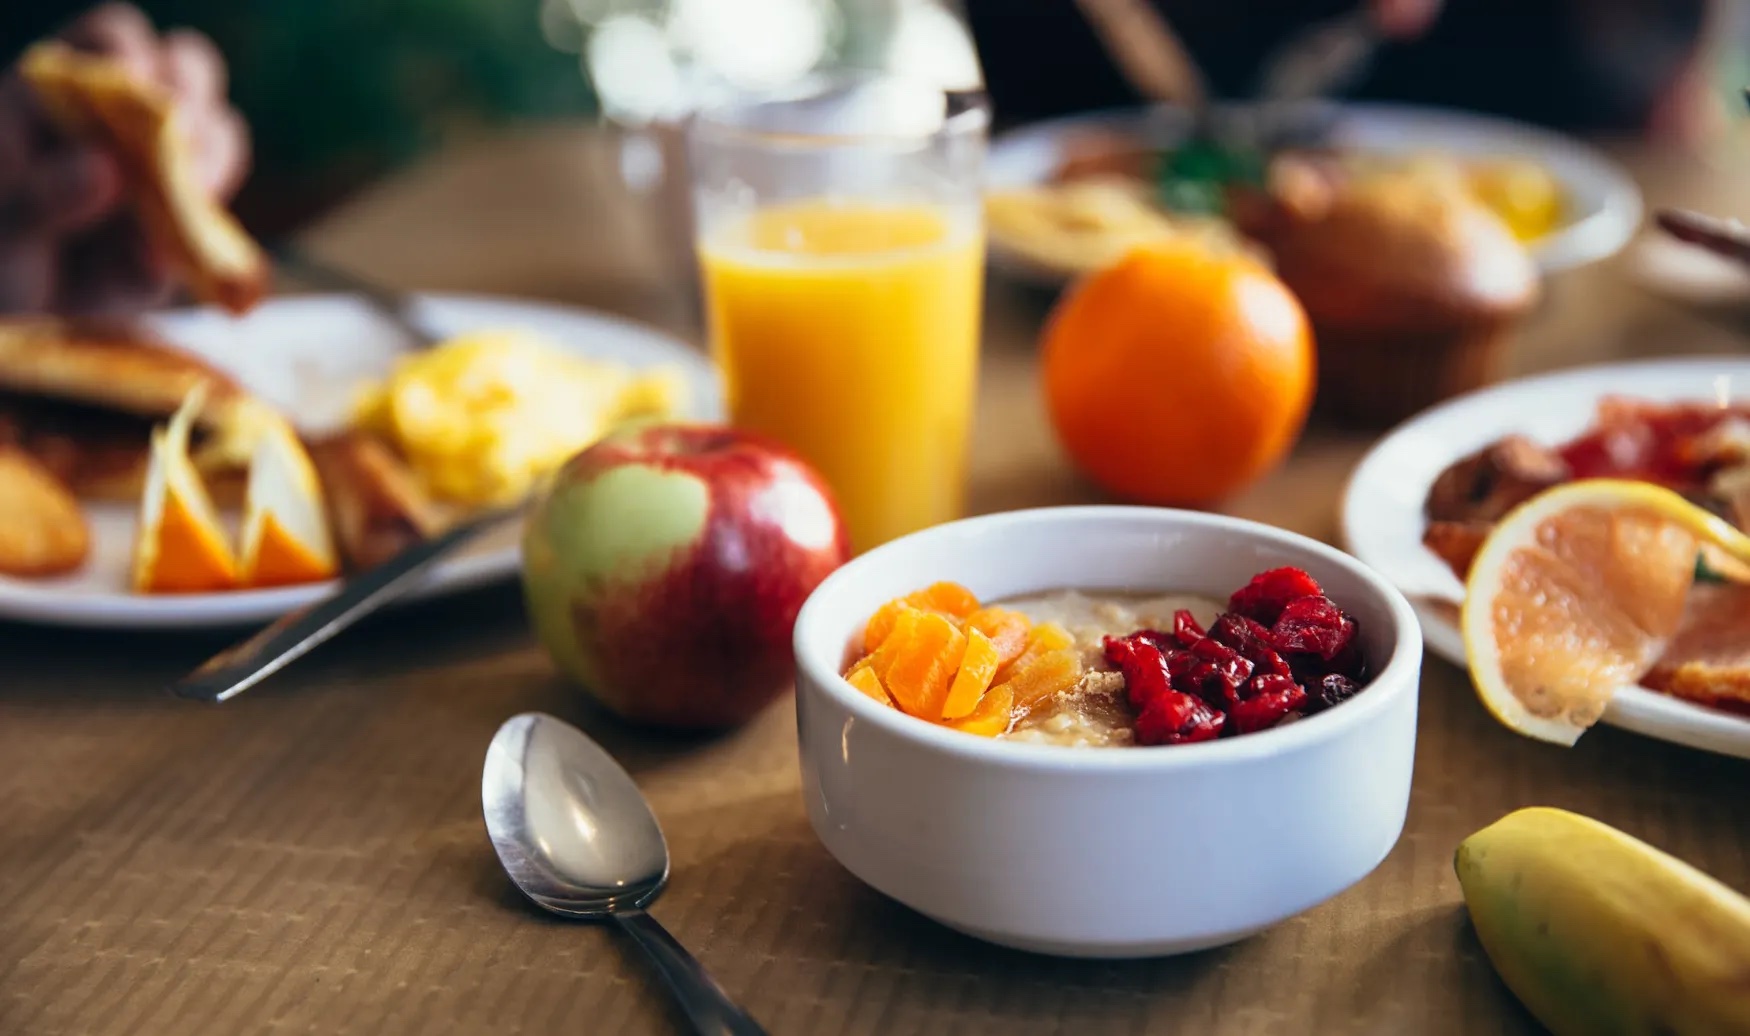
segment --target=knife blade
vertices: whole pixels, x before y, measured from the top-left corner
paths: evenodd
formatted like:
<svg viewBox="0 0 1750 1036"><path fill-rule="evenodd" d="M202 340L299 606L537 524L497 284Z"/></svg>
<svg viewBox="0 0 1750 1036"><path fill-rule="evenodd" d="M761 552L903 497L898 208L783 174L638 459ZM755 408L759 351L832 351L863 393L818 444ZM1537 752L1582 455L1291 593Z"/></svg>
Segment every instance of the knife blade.
<svg viewBox="0 0 1750 1036"><path fill-rule="evenodd" d="M1251 145L1266 154L1291 146L1319 146L1328 135L1335 113L1316 110L1315 102L1329 99L1351 86L1364 73L1383 40L1369 10L1359 9L1312 25L1294 35L1265 61L1251 104L1247 108L1252 123L1248 131Z"/></svg>
<svg viewBox="0 0 1750 1036"><path fill-rule="evenodd" d="M358 297L392 324L417 348L428 348L437 345L447 337L432 327L419 315L416 296L386 286L320 259L292 245L281 245L270 250L278 271L292 274L298 280Z"/></svg>
<svg viewBox="0 0 1750 1036"><path fill-rule="evenodd" d="M419 577L444 556L493 527L522 513L522 504L490 510L461 521L438 536L409 547L382 564L347 579L332 595L307 607L289 613L252 636L218 653L169 689L177 697L218 703L240 694L419 585Z"/></svg>
<svg viewBox="0 0 1750 1036"><path fill-rule="evenodd" d="M1367 67L1382 38L1369 11L1361 9L1314 24L1295 35L1266 61L1255 96L1259 104L1270 104L1303 101L1329 96L1350 86Z"/></svg>
<svg viewBox="0 0 1750 1036"><path fill-rule="evenodd" d="M1687 210L1665 209L1657 212L1655 217L1658 226L1673 237L1739 263L1750 265L1750 229L1740 223Z"/></svg>

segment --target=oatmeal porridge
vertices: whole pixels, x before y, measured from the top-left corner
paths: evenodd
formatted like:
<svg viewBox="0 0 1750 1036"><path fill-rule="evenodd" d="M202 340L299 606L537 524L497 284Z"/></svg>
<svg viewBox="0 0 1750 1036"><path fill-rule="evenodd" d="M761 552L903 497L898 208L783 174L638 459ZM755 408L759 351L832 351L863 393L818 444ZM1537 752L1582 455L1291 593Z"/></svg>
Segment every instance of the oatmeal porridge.
<svg viewBox="0 0 1750 1036"><path fill-rule="evenodd" d="M967 733L1022 742L1083 747L1174 745L1254 733L1336 706L1362 690L1369 672L1355 622L1304 570L1281 568L1260 573L1222 602L1184 593L1133 593L1064 589L984 605L968 587L941 582L887 602L869 618L851 652L844 680L872 700L916 718Z"/></svg>
<svg viewBox="0 0 1750 1036"><path fill-rule="evenodd" d="M1001 603L1038 623L1054 623L1069 631L1085 671L1073 688L1016 714L1006 735L1010 740L1069 745L1114 746L1134 744L1136 713L1126 698L1126 679L1105 657L1104 638L1125 636L1141 629L1172 630L1176 611L1187 610L1206 628L1223 608L1216 600L1188 595L1150 595L1067 590L1012 599Z"/></svg>

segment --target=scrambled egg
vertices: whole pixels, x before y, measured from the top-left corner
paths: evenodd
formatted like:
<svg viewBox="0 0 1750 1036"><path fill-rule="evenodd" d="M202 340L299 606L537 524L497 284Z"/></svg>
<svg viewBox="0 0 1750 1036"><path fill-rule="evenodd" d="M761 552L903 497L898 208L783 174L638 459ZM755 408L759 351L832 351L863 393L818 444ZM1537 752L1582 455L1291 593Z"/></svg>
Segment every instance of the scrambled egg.
<svg viewBox="0 0 1750 1036"><path fill-rule="evenodd" d="M509 332L484 332L457 337L425 352L403 358L385 381L368 389L359 404L354 422L394 444L434 496L462 505L486 505L511 502L530 491L537 481L626 419L673 416L683 404L684 384L678 372L666 369L640 373L618 363L587 359L561 350L532 335Z"/></svg>
<svg viewBox="0 0 1750 1036"><path fill-rule="evenodd" d="M1529 160L1498 159L1475 163L1470 167L1469 185L1475 197L1504 220L1520 241L1532 241L1560 228L1566 206L1565 192L1560 182L1545 168Z"/></svg>
<svg viewBox="0 0 1750 1036"><path fill-rule="evenodd" d="M1382 169L1407 177L1413 183L1461 190L1501 219L1521 243L1533 241L1557 230L1562 223L1567 203L1564 187L1551 171L1531 160L1508 156L1487 158L1460 158L1441 153L1419 153L1400 160L1394 170L1389 159L1378 160Z"/></svg>
<svg viewBox="0 0 1750 1036"><path fill-rule="evenodd" d="M1103 177L989 193L985 199L986 222L993 242L1025 260L1051 270L1080 273L1108 267L1134 248L1158 241L1194 238L1221 249L1242 246L1226 222L1209 218L1168 213L1157 207L1148 184L1111 177Z"/></svg>

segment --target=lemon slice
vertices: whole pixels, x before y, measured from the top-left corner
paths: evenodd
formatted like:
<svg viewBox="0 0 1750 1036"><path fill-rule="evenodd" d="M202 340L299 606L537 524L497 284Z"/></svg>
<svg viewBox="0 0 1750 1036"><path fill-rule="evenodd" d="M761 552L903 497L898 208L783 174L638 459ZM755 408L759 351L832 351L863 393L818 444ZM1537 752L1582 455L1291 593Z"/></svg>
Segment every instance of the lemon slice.
<svg viewBox="0 0 1750 1036"><path fill-rule="evenodd" d="M190 458L189 445L191 426L205 399L204 385L191 392L167 424L152 431L149 464L141 505L131 581L135 591L145 593L210 592L235 588L238 581L237 564L210 498Z"/></svg>
<svg viewBox="0 0 1750 1036"><path fill-rule="evenodd" d="M1473 681L1484 705L1503 725L1533 738L1569 745L1600 718L1617 688L1636 682L1654 665L1678 627L1693 578L1698 548L1705 543L1740 561L1750 560L1750 537L1670 490L1642 482L1600 479L1569 483L1545 491L1508 514L1485 539L1468 576L1461 626Z"/></svg>
<svg viewBox="0 0 1750 1036"><path fill-rule="evenodd" d="M283 421L267 426L256 441L250 462L242 537L243 584L254 587L300 584L332 578L339 569L327 519L321 488L314 465L294 432Z"/></svg>

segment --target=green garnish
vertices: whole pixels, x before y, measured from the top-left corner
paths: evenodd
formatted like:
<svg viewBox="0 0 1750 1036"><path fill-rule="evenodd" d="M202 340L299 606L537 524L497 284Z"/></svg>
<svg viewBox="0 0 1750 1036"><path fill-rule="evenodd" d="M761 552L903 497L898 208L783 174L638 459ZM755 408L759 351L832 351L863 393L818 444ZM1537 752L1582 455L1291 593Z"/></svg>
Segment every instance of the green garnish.
<svg viewBox="0 0 1750 1036"><path fill-rule="evenodd" d="M1225 147L1213 141L1194 141L1164 154L1157 168L1157 191L1164 206L1170 211L1198 215L1220 215L1225 211L1227 190L1237 184L1260 186L1264 183L1265 163L1263 156L1255 150Z"/></svg>

